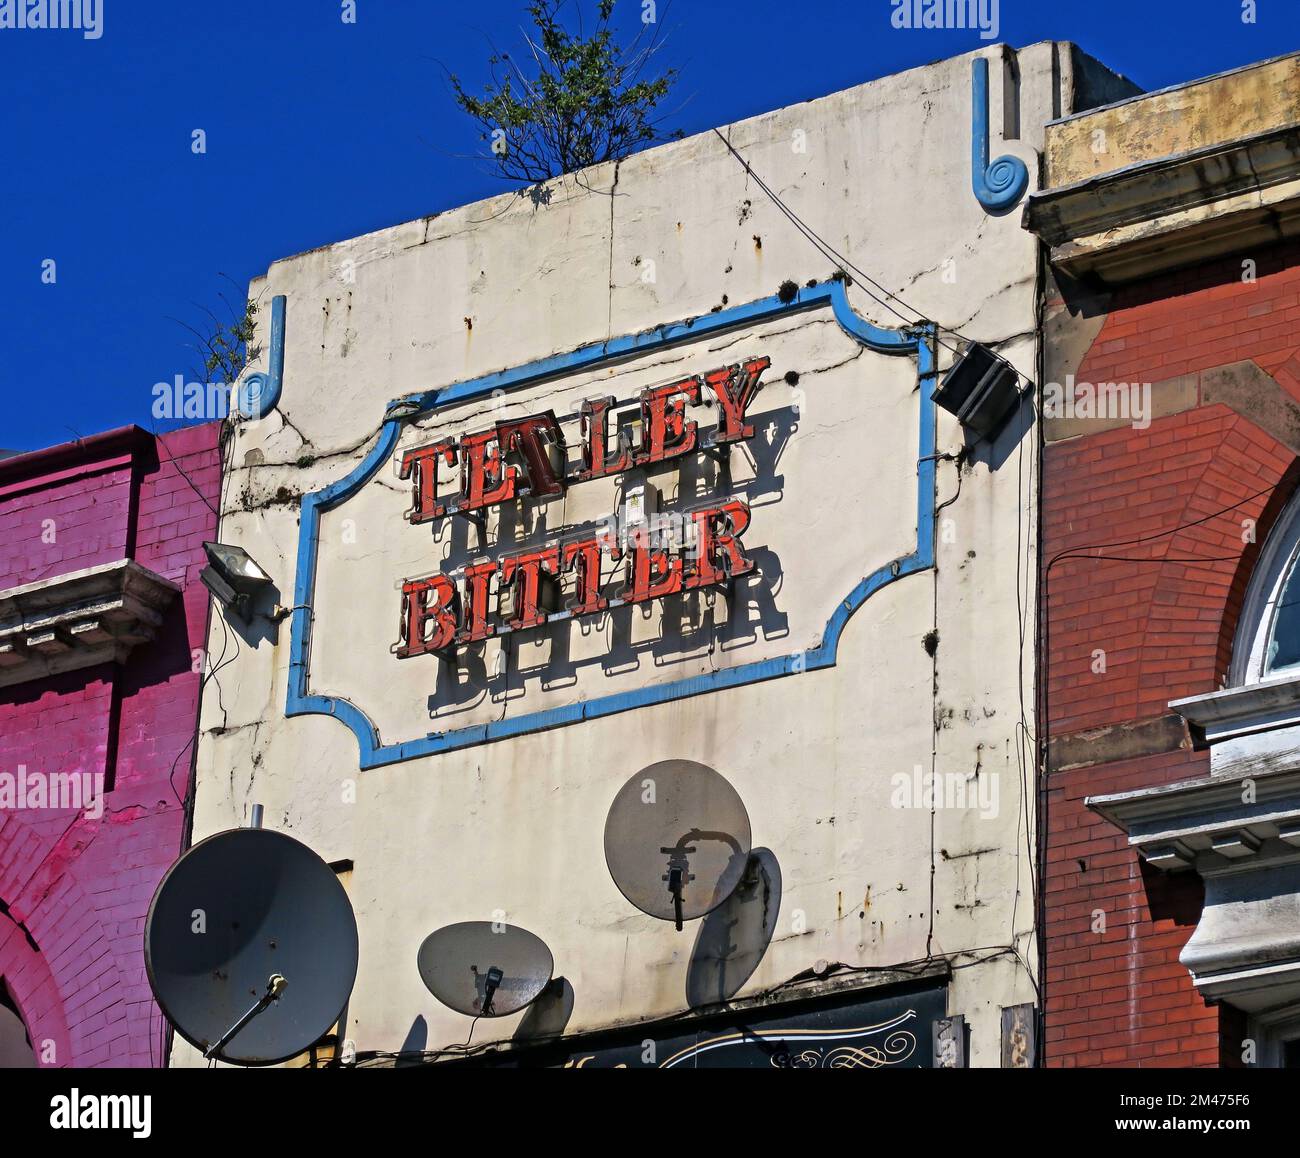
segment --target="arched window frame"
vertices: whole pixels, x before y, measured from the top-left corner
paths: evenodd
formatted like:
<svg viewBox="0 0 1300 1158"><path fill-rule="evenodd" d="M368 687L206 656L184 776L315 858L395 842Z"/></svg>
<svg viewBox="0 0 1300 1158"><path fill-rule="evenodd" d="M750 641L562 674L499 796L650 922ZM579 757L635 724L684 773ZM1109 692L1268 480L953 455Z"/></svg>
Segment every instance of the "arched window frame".
<svg viewBox="0 0 1300 1158"><path fill-rule="evenodd" d="M1293 496L1268 537L1248 586L1242 612L1235 635L1229 675L1229 685L1237 687L1266 682L1300 680L1300 662L1278 669L1268 670L1268 650L1273 637L1279 611L1279 602L1288 580L1300 565L1300 492Z"/></svg>

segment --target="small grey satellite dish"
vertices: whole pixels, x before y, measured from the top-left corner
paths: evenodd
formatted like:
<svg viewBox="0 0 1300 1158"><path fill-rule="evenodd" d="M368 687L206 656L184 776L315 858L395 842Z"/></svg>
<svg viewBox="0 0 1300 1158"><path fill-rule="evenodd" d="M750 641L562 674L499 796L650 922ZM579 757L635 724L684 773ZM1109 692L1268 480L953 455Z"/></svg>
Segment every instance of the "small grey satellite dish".
<svg viewBox="0 0 1300 1158"><path fill-rule="evenodd" d="M421 945L417 957L418 970L427 988L439 1001L456 1011L473 1017L510 1015L533 1002L550 984L554 966L553 956L544 941L525 929L496 922L461 922L432 932Z"/></svg>
<svg viewBox="0 0 1300 1158"><path fill-rule="evenodd" d="M751 830L744 804L732 785L716 771L698 762L678 759L658 762L633 775L621 788L611 806L604 831L605 856L611 876L628 901L653 917L673 921L680 931L683 921L702 917L726 900L741 882L751 848Z"/></svg>
<svg viewBox="0 0 1300 1158"><path fill-rule="evenodd" d="M194 846L167 871L152 900L145 927L145 957L148 979L160 1007L180 1035L208 1057L239 1065L270 1065L290 1059L308 1049L338 1020L354 984L359 957L356 920L344 889L330 867L309 847L273 829L245 828L219 833Z"/></svg>

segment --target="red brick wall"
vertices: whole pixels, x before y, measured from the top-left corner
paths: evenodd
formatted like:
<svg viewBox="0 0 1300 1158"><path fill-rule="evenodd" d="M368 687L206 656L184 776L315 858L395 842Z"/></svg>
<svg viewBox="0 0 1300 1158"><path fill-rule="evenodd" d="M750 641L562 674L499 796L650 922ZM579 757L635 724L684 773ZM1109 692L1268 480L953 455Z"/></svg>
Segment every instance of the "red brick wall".
<svg viewBox="0 0 1300 1158"><path fill-rule="evenodd" d="M1043 473L1043 553L1046 591L1044 708L1050 736L1157 719L1172 699L1213 690L1227 671L1233 627L1259 546L1243 542L1243 519L1258 519L1257 541L1293 489L1294 455L1253 422L1223 405L1209 405L1155 419L1146 430L1125 427L1047 445ZM1046 1060L1050 1066L1233 1065L1239 1061L1242 1031L1235 1016L1201 1000L1178 956L1200 916L1199 878L1166 875L1142 866L1121 832L1083 806L1084 798L1208 774L1207 753L1181 749L1146 757L1049 772L1047 800L1047 862L1045 874ZM1250 358L1300 399L1300 248L1289 246L1256 255L1258 280L1243 284L1241 260L1214 263L1125 291L1111 302L1108 317L1075 375L1079 381L1155 383ZM1058 559L1062 552L1099 545L1083 558ZM1093 673L1094 651L1105 651L1105 672ZM1104 932L1092 929L1097 911L1105 918Z"/></svg>
<svg viewBox="0 0 1300 1158"><path fill-rule="evenodd" d="M134 558L183 588L156 640L135 650L126 661L0 689L0 772L113 772L102 819L52 810L0 810L0 898L11 915L0 914L0 976L22 1013L34 1044L52 1041L56 1066L161 1065L162 1020L149 991L142 954L143 918L160 877L179 852L199 686L191 653L204 645L208 600L197 574L203 566L202 540L214 537L220 475L217 423L183 430L157 440L156 453L136 457L138 480L134 517ZM123 557L131 539L131 465L43 471L36 461L22 486L0 486L0 589ZM42 519L54 519L56 550L41 542Z"/></svg>

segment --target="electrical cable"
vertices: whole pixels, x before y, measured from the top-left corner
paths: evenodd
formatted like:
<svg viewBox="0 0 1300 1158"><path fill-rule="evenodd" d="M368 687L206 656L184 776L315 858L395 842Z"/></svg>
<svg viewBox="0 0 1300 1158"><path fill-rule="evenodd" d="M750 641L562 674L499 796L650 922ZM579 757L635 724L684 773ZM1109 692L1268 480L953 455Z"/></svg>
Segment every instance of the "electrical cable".
<svg viewBox="0 0 1300 1158"><path fill-rule="evenodd" d="M744 158L718 129L714 127L713 131L773 204L785 215L802 235L824 256L842 268L848 265L847 260L802 221L758 175ZM918 317L909 318L863 285L863 292L909 327L930 320L861 271L854 269L861 279L899 301Z"/></svg>
<svg viewBox="0 0 1300 1158"><path fill-rule="evenodd" d="M835 263L842 273L851 272L857 276L860 288L874 301L910 327L926 324L934 325L937 330L957 337L966 342L971 341L954 328L937 323L865 272L836 250L800 218L767 184L755 171L752 166L718 129L714 128L714 133L773 204L822 255ZM1027 386L1032 387L1035 383L995 350L989 349L990 354L1005 365ZM911 319L865 286L873 286L888 298L898 302L917 317ZM960 354L959 348L943 341L936 335L935 342L951 353Z"/></svg>
<svg viewBox="0 0 1300 1158"><path fill-rule="evenodd" d="M1138 545L1176 534L1182 531L1208 522L1276 490L1276 483L1246 496L1234 504L1215 511L1210 514L1163 531L1132 539L1093 544L1065 549L1054 556L1047 564L1048 570L1058 562L1071 557L1087 557L1086 552L1103 548Z"/></svg>

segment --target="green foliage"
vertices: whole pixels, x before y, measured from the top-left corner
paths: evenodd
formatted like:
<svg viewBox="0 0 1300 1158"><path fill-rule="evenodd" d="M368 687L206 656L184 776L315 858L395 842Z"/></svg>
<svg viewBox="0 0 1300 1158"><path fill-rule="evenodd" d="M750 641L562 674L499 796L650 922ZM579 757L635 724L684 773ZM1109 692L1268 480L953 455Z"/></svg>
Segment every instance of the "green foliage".
<svg viewBox="0 0 1300 1158"><path fill-rule="evenodd" d="M491 80L481 97L469 94L455 75L450 78L457 105L480 125L483 138L490 141L493 161L500 176L534 185L608 161L622 159L639 148L681 133L660 134L656 111L678 76L674 68L652 78L643 76L659 46L657 24L646 24L628 44L620 44L610 26L615 0L598 0L596 26L590 35L570 31L559 19L564 0L532 0L527 9L536 27L536 37L527 36L527 71L507 53L495 52L490 58Z"/></svg>
<svg viewBox="0 0 1300 1158"><path fill-rule="evenodd" d="M247 365L260 356L261 349L254 344L259 313L258 302L245 299L242 314L236 311L226 294L218 293L230 322L225 322L209 308L193 303L208 318L197 327L183 320L171 318L196 340L188 346L202 359L203 373L198 376L196 367L191 367L191 372L206 382L234 385L239 379ZM232 280L230 284L239 291L238 287Z"/></svg>
<svg viewBox="0 0 1300 1158"><path fill-rule="evenodd" d="M243 316L234 320L230 325L217 324L212 334L207 337L205 343L206 354L204 364L207 381L233 383L237 382L251 356L256 356L257 351L253 344L256 333L258 304L249 298L246 302Z"/></svg>

